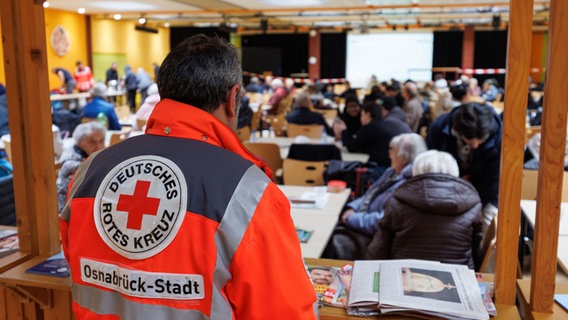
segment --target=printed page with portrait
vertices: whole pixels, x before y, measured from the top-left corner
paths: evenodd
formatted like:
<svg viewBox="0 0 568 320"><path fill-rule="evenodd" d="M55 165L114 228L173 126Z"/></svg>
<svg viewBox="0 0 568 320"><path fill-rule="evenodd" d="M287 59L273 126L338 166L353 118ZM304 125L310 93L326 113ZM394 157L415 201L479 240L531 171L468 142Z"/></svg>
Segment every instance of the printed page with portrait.
<svg viewBox="0 0 568 320"><path fill-rule="evenodd" d="M417 261L412 262L406 261L398 261L398 263L381 264L380 280L381 284L380 293L381 313L409 311L455 319L488 319L489 316L483 303L474 271L464 265L424 263Z"/></svg>

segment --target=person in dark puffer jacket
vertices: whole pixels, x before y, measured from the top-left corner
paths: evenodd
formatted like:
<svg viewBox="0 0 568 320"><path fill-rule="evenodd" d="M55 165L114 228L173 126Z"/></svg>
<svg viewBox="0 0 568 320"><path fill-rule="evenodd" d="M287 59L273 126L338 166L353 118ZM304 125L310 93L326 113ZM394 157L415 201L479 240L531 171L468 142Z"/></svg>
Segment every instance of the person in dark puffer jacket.
<svg viewBox="0 0 568 320"><path fill-rule="evenodd" d="M368 248L368 259L421 259L434 260L446 263L464 264L473 269L482 235L481 226L481 217L482 205L478 192L470 183L459 178L459 170L455 160L449 153L431 150L418 155L413 164L413 177L400 187L389 201L385 210L385 214L378 224L378 230Z"/></svg>

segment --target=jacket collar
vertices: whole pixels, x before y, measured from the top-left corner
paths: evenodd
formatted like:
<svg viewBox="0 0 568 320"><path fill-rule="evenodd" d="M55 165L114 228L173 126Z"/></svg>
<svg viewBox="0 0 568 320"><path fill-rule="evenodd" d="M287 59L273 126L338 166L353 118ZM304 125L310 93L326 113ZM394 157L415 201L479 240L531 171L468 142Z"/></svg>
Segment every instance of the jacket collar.
<svg viewBox="0 0 568 320"><path fill-rule="evenodd" d="M196 140L214 145L235 153L252 162L265 172L269 178L272 178L272 171L265 163L254 155L243 146L238 137L230 128L212 115L196 107L178 102L170 99L162 99L155 107L148 121L145 134L161 136L166 136Z"/></svg>

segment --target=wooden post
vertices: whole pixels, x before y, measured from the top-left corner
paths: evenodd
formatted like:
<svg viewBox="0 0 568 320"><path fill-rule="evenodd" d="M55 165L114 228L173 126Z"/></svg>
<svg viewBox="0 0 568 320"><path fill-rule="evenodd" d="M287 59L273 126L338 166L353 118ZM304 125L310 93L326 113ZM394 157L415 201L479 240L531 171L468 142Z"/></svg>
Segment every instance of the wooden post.
<svg viewBox="0 0 568 320"><path fill-rule="evenodd" d="M541 139L540 160L536 215L533 261L531 283L530 305L531 311L538 312L551 313L554 302L555 278L557 267L557 252L564 165L564 153L566 145L566 126L568 107L566 96L568 85L568 43L565 38L568 34L568 1L562 0L552 0L550 4L550 15L547 69Z"/></svg>
<svg viewBox="0 0 568 320"><path fill-rule="evenodd" d="M520 223L520 207L521 185L525 136L526 109L528 97L528 80L531 51L533 0L511 0L510 5L510 15L508 36L507 67L505 94L505 105L503 127L499 195L499 205L497 225L496 274L495 278L496 286L496 303L514 305L516 296L516 277L518 258L518 239Z"/></svg>
<svg viewBox="0 0 568 320"><path fill-rule="evenodd" d="M463 33L462 54L462 58L461 69L474 69L474 59L475 37L475 32L473 26L467 26Z"/></svg>
<svg viewBox="0 0 568 320"><path fill-rule="evenodd" d="M21 250L37 255L50 255L60 250L55 178L54 153L51 125L51 110L49 97L48 76L43 0L1 0L0 5L0 18L2 25L2 33L6 79L7 101L11 139L14 174L15 199Z"/></svg>
<svg viewBox="0 0 568 320"><path fill-rule="evenodd" d="M316 78L320 79L320 66L321 60L320 62L321 56L320 51L321 35L319 30L311 30L309 36L308 42L309 47L308 49L309 53L308 55L310 58L315 57L315 63L308 63L308 71L309 79L313 81Z"/></svg>

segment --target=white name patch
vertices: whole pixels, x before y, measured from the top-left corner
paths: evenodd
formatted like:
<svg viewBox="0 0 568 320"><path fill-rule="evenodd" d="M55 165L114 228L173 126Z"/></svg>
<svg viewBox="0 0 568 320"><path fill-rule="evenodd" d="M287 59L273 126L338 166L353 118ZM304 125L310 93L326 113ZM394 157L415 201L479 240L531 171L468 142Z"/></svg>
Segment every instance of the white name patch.
<svg viewBox="0 0 568 320"><path fill-rule="evenodd" d="M108 264L93 260L82 258L80 262L81 264L81 278L84 282L93 284L131 296L135 297L186 300L204 299L204 287L203 276L199 274L182 274L160 273L148 272L126 269L113 264Z"/></svg>
<svg viewBox="0 0 568 320"><path fill-rule="evenodd" d="M95 225L100 236L111 249L126 258L138 260L154 256L166 248L175 237L185 217L187 198L187 187L185 179L179 167L170 160L159 156L147 155L128 159L115 166L104 178L96 194L93 213Z"/></svg>

